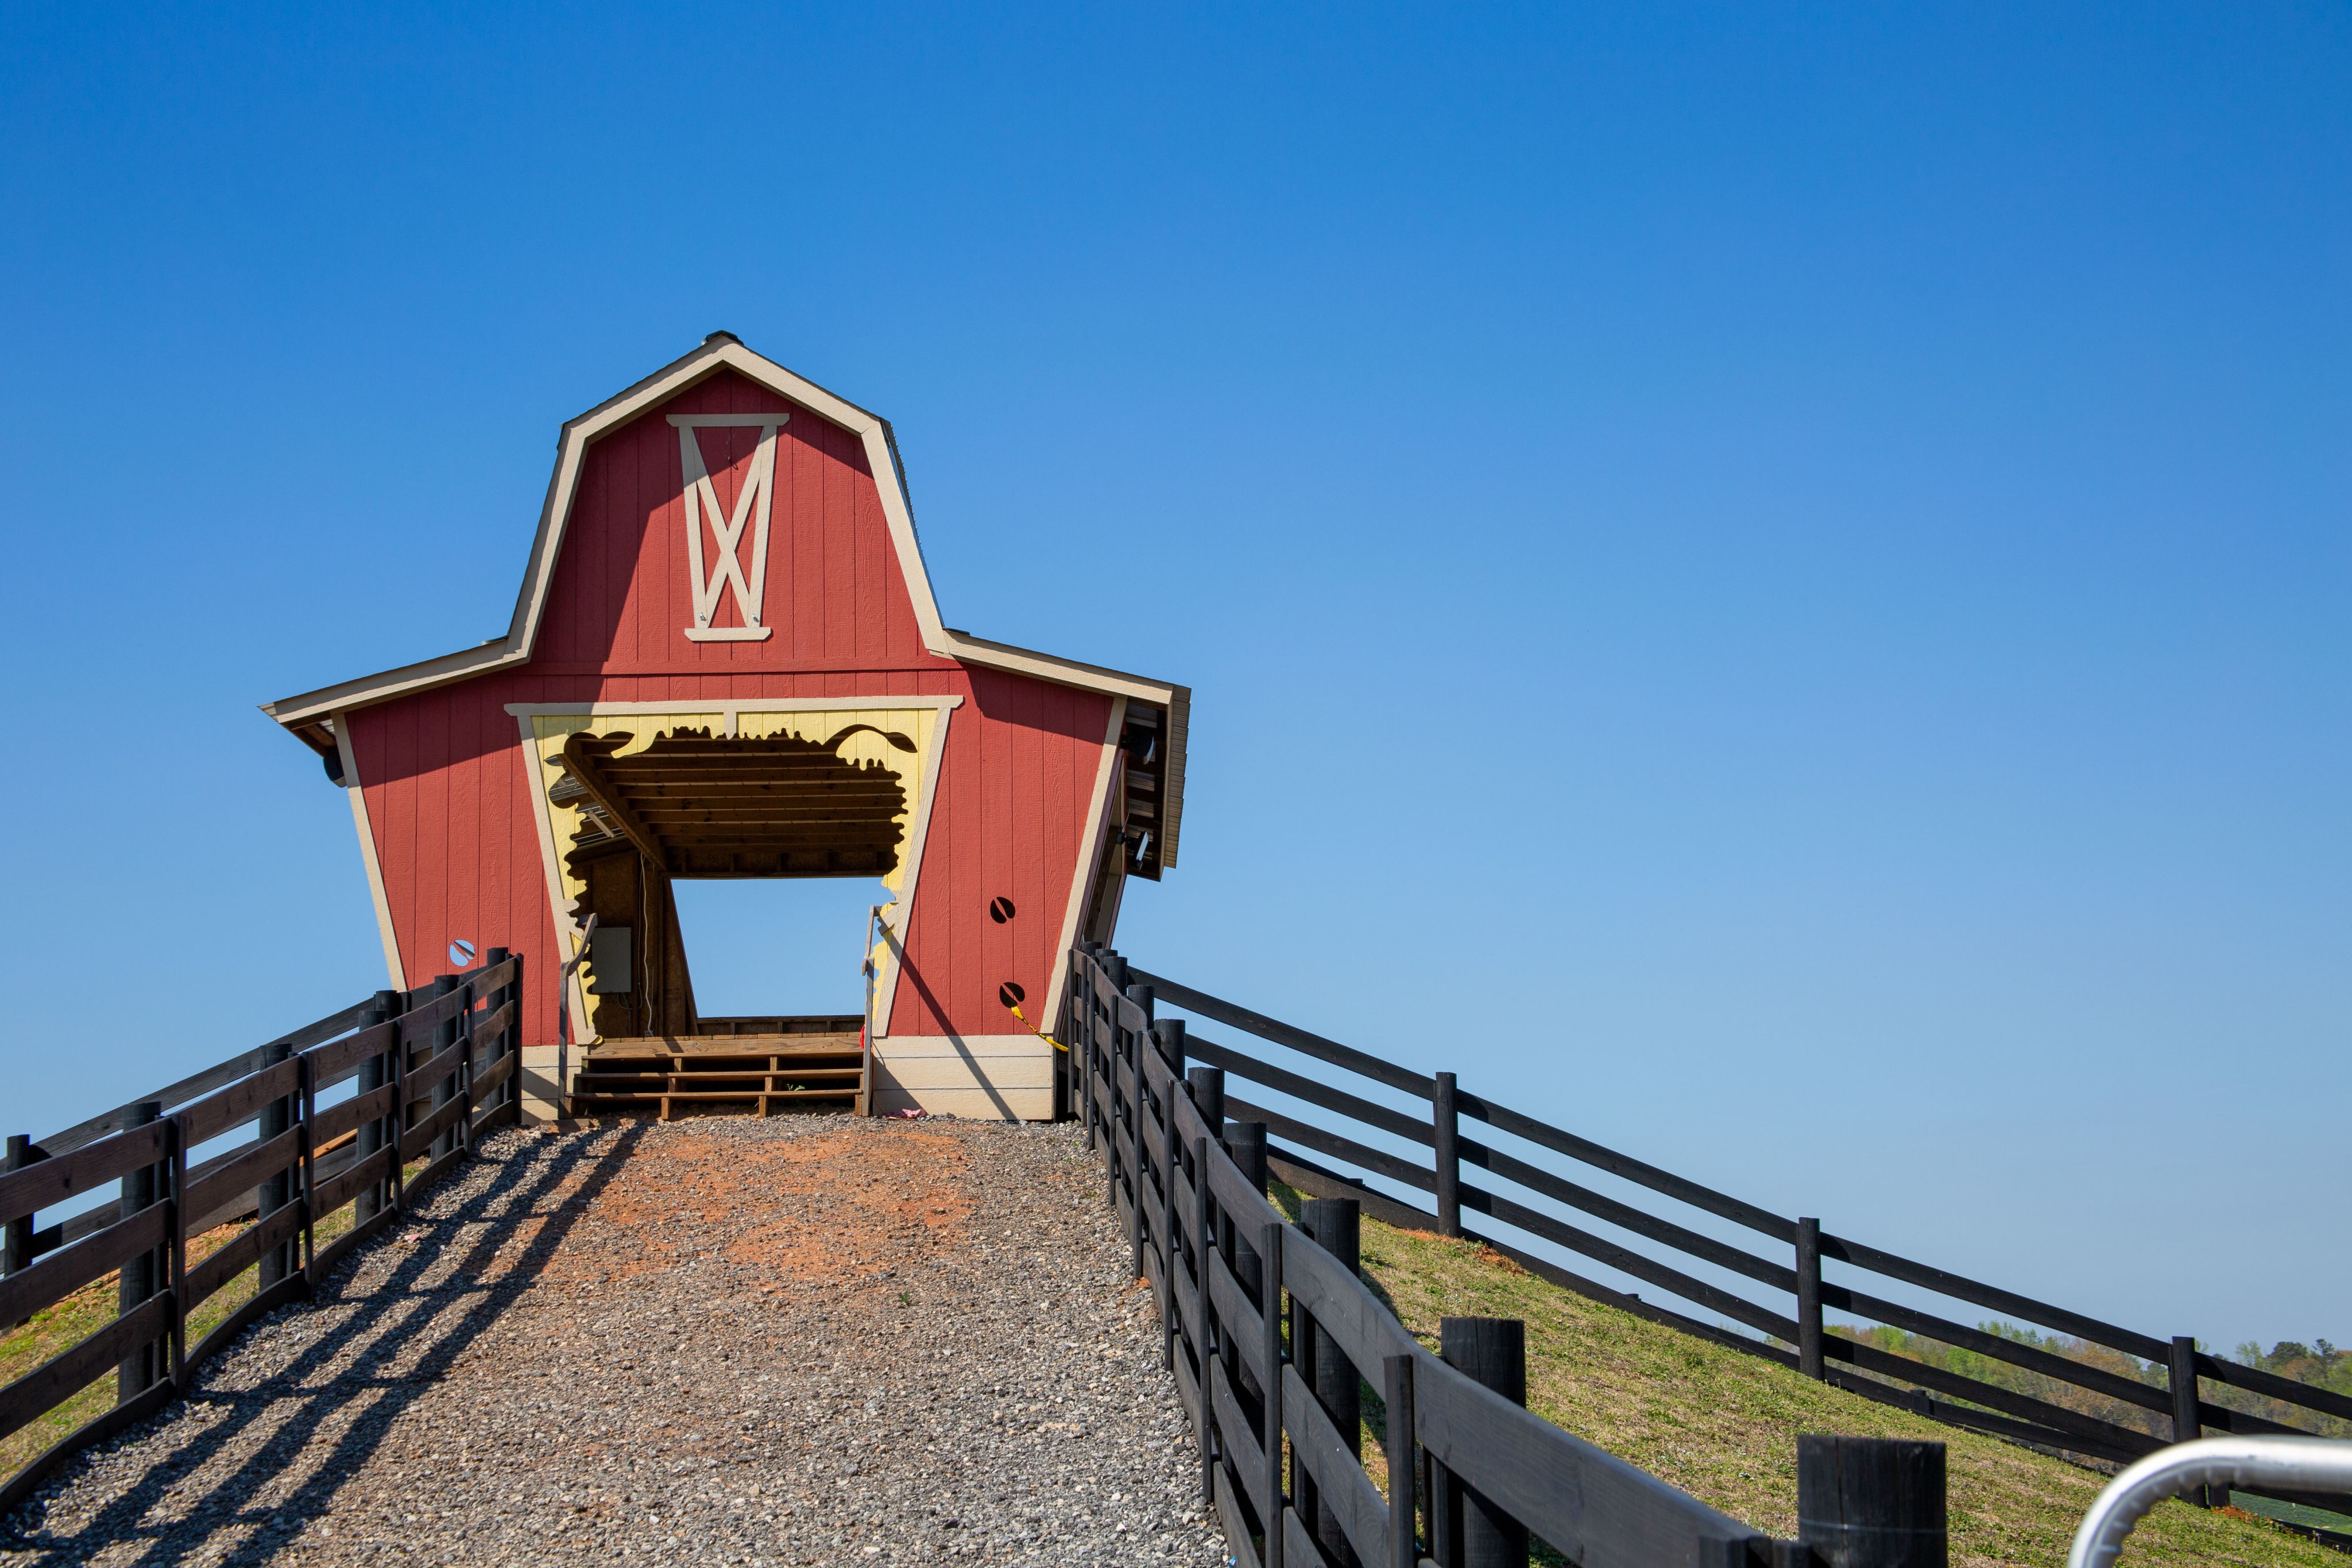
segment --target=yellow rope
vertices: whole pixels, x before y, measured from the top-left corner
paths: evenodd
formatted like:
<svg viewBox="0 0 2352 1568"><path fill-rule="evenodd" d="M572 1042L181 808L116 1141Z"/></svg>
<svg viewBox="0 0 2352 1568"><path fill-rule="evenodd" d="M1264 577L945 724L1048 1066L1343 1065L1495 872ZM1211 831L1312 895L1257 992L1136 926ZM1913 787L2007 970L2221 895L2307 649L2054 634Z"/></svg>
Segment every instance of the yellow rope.
<svg viewBox="0 0 2352 1568"><path fill-rule="evenodd" d="M1057 1050L1067 1053L1069 1048L1030 1024L1018 1004L1008 1002L1004 1004L1024 1027L1038 1038L1045 1040Z"/></svg>

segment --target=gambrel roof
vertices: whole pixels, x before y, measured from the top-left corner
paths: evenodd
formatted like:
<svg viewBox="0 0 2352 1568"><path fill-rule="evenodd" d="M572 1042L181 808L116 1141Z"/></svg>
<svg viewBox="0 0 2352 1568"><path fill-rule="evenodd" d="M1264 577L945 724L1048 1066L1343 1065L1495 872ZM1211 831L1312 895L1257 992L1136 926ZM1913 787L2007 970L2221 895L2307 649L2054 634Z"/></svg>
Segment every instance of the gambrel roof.
<svg viewBox="0 0 2352 1568"><path fill-rule="evenodd" d="M334 747L326 723L336 713L527 664L538 636L587 449L593 443L705 378L730 369L859 437L927 652L965 664L1003 670L1159 707L1167 716L1159 862L1173 866L1179 846L1190 688L971 636L942 624L918 540L895 439L888 422L751 350L730 333L716 332L692 352L563 424L554 469L509 631L481 645L263 705L263 711L322 753Z"/></svg>

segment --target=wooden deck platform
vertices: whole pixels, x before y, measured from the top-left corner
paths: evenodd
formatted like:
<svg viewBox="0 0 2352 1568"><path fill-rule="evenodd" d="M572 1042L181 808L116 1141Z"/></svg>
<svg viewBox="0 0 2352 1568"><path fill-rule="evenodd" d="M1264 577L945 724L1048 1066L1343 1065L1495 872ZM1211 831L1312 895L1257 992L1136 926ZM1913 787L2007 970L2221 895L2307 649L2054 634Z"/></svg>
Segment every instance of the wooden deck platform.
<svg viewBox="0 0 2352 1568"><path fill-rule="evenodd" d="M589 1047L573 1086L572 1103L580 1115L652 1109L665 1122L687 1109L711 1110L739 1107L763 1117L779 1109L846 1109L856 1105L864 1076L860 1035L851 1032L807 1032L651 1037L604 1040Z"/></svg>

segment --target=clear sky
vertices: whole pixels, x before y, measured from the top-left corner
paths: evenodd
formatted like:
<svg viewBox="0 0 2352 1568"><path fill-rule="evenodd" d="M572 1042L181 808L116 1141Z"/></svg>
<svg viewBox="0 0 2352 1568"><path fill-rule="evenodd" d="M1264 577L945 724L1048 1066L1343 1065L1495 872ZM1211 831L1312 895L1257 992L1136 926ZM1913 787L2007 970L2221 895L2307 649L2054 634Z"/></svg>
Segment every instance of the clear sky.
<svg viewBox="0 0 2352 1568"><path fill-rule="evenodd" d="M1790 1214L2164 1334L2352 1339L2346 1226L2352 539L2352 20L2341 7L1443 8L10 8L0 19L0 525L6 721L1 1123L37 1134L359 997L383 975L345 803L255 703L472 643L504 630L561 423L720 329L895 421L944 614L980 634L1190 683L1197 693L1181 867L1130 894L1120 945L1144 965L1409 1061Z"/></svg>

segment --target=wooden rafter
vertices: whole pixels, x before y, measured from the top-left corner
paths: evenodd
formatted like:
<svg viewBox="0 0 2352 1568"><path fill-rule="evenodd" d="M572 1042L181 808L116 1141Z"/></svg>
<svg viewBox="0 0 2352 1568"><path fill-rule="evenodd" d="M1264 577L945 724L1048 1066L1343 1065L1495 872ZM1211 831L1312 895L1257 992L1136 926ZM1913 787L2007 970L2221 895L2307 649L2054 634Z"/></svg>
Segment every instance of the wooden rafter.
<svg viewBox="0 0 2352 1568"><path fill-rule="evenodd" d="M597 738L578 732L568 737L562 752L567 771L585 788L608 818L656 866L667 863L663 848L622 799L620 792L604 779L600 766L604 758L626 741L625 737Z"/></svg>
<svg viewBox="0 0 2352 1568"><path fill-rule="evenodd" d="M591 806L656 869L669 875L826 875L886 872L897 863L908 797L897 772L877 763L847 761L835 752L845 734L822 744L789 737L718 737L698 734L661 736L643 751L615 756L628 737L582 733L568 738L562 757L569 777L555 789ZM914 743L906 737L875 730L893 748L911 752ZM583 839L574 844L574 856L594 855L603 845Z"/></svg>

